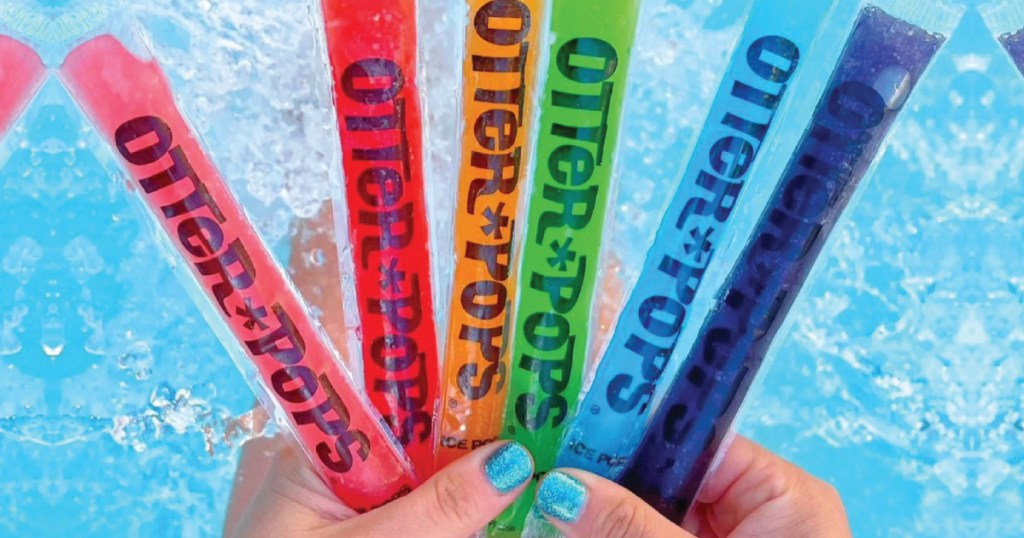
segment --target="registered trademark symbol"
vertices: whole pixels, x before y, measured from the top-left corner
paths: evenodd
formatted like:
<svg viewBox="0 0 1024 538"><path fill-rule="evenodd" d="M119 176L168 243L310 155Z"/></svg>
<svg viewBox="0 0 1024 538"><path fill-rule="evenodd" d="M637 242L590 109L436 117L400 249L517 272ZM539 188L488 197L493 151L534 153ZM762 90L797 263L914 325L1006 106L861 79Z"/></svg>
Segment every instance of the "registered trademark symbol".
<svg viewBox="0 0 1024 538"><path fill-rule="evenodd" d="M458 402L453 398L448 399L448 406L450 409L454 409L458 406Z"/></svg>
<svg viewBox="0 0 1024 538"><path fill-rule="evenodd" d="M508 428L508 432L510 435L514 435L515 433L515 427L510 425Z"/></svg>

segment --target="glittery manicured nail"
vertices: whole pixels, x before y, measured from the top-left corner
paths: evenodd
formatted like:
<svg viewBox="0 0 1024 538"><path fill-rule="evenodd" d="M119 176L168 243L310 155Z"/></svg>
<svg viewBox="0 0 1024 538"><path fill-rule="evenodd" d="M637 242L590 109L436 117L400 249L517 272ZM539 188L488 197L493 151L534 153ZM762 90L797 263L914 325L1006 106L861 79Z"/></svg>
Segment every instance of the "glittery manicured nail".
<svg viewBox="0 0 1024 538"><path fill-rule="evenodd" d="M567 523L574 523L580 516L587 497L586 489L581 482L569 475L558 471L554 471L547 474L542 481L537 492L536 507L545 515Z"/></svg>
<svg viewBox="0 0 1024 538"><path fill-rule="evenodd" d="M500 448L487 459L484 465L485 472L489 481L502 494L507 494L529 480L533 474L533 464L531 456L524 446L515 442L510 442Z"/></svg>

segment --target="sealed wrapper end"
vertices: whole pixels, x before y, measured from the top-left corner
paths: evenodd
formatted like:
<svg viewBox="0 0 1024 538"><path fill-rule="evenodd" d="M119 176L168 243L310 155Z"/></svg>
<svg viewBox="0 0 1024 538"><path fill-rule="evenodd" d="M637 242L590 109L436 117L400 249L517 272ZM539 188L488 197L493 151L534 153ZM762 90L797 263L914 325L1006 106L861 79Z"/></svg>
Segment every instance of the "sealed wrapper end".
<svg viewBox="0 0 1024 538"><path fill-rule="evenodd" d="M529 168L529 138L534 129L533 114L536 72L545 2L538 0L470 0L464 63L462 152L455 224L455 263L438 428L437 469L500 436L508 384L515 283L513 253L518 243L517 231L521 194L520 186Z"/></svg>
<svg viewBox="0 0 1024 538"><path fill-rule="evenodd" d="M613 173L629 68L641 0L596 3L590 0L567 0L551 3L549 59L541 104L534 170L522 239L517 306L515 310L508 393L501 437L521 442L530 449L538 474L551 470L561 437L578 399L590 338L591 318L608 200L613 188ZM526 490L504 513L494 520L488 530L493 535L519 536L532 503L537 482L533 480Z"/></svg>
<svg viewBox="0 0 1024 538"><path fill-rule="evenodd" d="M157 220L208 300L207 310L224 322L237 341L227 344L241 345L293 434L330 487L346 505L358 511L366 511L401 496L417 486L410 467L379 417L357 392L332 348L310 320L300 299L256 233L227 186L176 107L167 79L155 61L137 57L112 35L101 35L79 46L69 54L59 72L62 79L102 136L113 146L133 181L133 186Z"/></svg>
<svg viewBox="0 0 1024 538"><path fill-rule="evenodd" d="M339 207L336 216L347 214L363 340L363 369L367 393L409 455L418 476L424 479L432 473L434 464L434 424L438 393L439 362L433 302L427 213L423 167L422 128L419 91L416 84L417 62L416 6L414 0L322 0L329 59L332 66L339 132L341 141L347 207Z"/></svg>
<svg viewBox="0 0 1024 538"><path fill-rule="evenodd" d="M946 37L869 4L859 14L807 128L741 255L719 292L714 307L702 324L697 340L669 388L621 482L673 521L680 521L692 505L713 460L780 325L807 276L833 226L874 161L899 112Z"/></svg>
<svg viewBox="0 0 1024 538"><path fill-rule="evenodd" d="M39 56L27 45L9 36L0 35L0 86L3 90L0 94L0 137L4 136L23 111L43 80L45 68Z"/></svg>
<svg viewBox="0 0 1024 538"><path fill-rule="evenodd" d="M653 400L659 381L675 377L670 367L686 322L700 317L702 305L693 303L698 291L705 282L705 275L736 210L755 212L742 192L747 181L764 182L772 178L757 175L762 147L793 99L792 84L805 77L802 62L813 42L819 25L807 24L806 20L825 21L834 3L820 0L794 0L789 7L803 14L799 19L779 19L777 0L758 0L754 5L689 159L683 162L677 185L635 284L623 306L609 342L558 453L557 466L581 468L613 480L618 480L639 442L649 415L657 405Z"/></svg>
<svg viewBox="0 0 1024 538"><path fill-rule="evenodd" d="M993 34L1006 51L1018 69L1024 75L1024 4L1018 0L1002 0L997 2L980 7L979 10Z"/></svg>

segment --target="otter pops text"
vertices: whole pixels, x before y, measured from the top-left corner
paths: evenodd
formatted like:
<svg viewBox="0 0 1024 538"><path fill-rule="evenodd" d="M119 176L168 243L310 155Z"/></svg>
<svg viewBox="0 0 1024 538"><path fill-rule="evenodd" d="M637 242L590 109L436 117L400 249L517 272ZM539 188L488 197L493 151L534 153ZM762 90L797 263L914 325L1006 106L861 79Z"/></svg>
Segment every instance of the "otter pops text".
<svg viewBox="0 0 1024 538"><path fill-rule="evenodd" d="M626 83L628 66L639 7L639 0L609 4L578 0L568 0L552 5L551 32L554 36L542 107L535 178L525 230L521 270L522 283L516 316L511 381L502 436L522 442L532 451L538 472L550 469L562 431L578 395L586 348L595 280ZM493 524L492 532L518 534L531 505L535 484Z"/></svg>
<svg viewBox="0 0 1024 538"><path fill-rule="evenodd" d="M911 90L945 38L936 36L871 6L861 13L805 133L748 242L720 292L696 342L656 413L622 482L672 520L680 520L691 505L716 452L726 434L780 324L804 282L828 234L866 172Z"/></svg>
<svg viewBox="0 0 1024 538"><path fill-rule="evenodd" d="M343 502L356 510L365 511L408 492L415 485L403 457L379 422L379 418L360 398L334 354L312 325L300 302L176 108L167 82L156 63L139 60L113 37L105 34L82 45L68 55L60 73L76 98L120 156L148 206L209 299L214 316L223 320L242 346L312 460Z"/></svg>
<svg viewBox="0 0 1024 538"><path fill-rule="evenodd" d="M669 365L687 318L693 316L693 301L738 200L739 196L784 99L789 97L788 87L817 28L804 22L778 20L775 0L762 0L755 5L693 152L647 256L643 269L622 311L589 390L579 405L580 412L568 430L556 465L582 468L610 478L617 478L634 451L651 408L656 384ZM795 7L821 21L832 5L820 0L801 0Z"/></svg>
<svg viewBox="0 0 1024 538"><path fill-rule="evenodd" d="M414 0L323 0L329 54L335 77L335 90L342 149L350 229L363 338L364 371L370 399L377 406L408 453L420 478L425 478L433 469L433 417L437 398L438 356L432 300L428 232L422 165L422 131L418 89L416 85L416 16Z"/></svg>
<svg viewBox="0 0 1024 538"><path fill-rule="evenodd" d="M508 355L512 316L514 235L519 205L519 182L527 169L526 140L532 128L533 87L538 49L537 38L543 17L541 0L471 0L464 71L463 109L464 115L463 151L455 229L456 264L445 366L445 385L439 420L438 468L496 438L500 432L508 380Z"/></svg>

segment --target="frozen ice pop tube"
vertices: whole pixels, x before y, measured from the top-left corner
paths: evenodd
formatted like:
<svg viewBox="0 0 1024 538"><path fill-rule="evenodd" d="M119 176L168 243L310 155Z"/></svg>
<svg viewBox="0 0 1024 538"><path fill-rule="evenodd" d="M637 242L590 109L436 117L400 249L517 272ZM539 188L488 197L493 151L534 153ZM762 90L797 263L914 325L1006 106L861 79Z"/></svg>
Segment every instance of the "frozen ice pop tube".
<svg viewBox="0 0 1024 538"><path fill-rule="evenodd" d="M23 111L43 80L45 68L38 54L25 44L9 36L0 35L0 86L3 90L0 94L0 139L4 136Z"/></svg>
<svg viewBox="0 0 1024 538"><path fill-rule="evenodd" d="M640 1L598 2L587 0L562 0L552 4L550 58L541 106L536 163L521 253L519 297L516 309L509 388L502 436L524 443L534 456L536 470L541 473L550 469L564 428L576 402L590 338L589 329L607 203L612 186L613 167ZM535 481L517 501L491 524L490 533L497 535L519 535L532 502Z"/></svg>
<svg viewBox="0 0 1024 538"><path fill-rule="evenodd" d="M681 520L693 502L701 484L782 321L800 289L833 226L882 147L883 141L917 82L946 38L938 32L948 32L959 17L936 2L905 2L886 12L875 3L860 10L829 80L806 129L751 237L723 285L694 345L659 406L623 479L624 484L670 519ZM919 15L910 20L925 20L924 28L899 17ZM928 7L928 13L914 13L912 7Z"/></svg>
<svg viewBox="0 0 1024 538"><path fill-rule="evenodd" d="M678 184L635 284L626 301L585 396L580 401L577 414L567 431L557 458L557 466L581 468L612 479L618 478L642 435L645 422L654 406L655 387L669 366L685 324L694 314L694 297L704 281L705 272L741 199L740 194L747 179L755 179L750 172L784 104L793 98L789 88L819 27L806 21L825 21L833 3L819 0L794 0L789 7L803 14L798 18L779 17L776 0L758 0L754 5L693 150L680 173Z"/></svg>
<svg viewBox="0 0 1024 538"><path fill-rule="evenodd" d="M1024 4L1016 0L1002 0L978 8L996 38L1006 51L1018 69L1024 75Z"/></svg>
<svg viewBox="0 0 1024 538"><path fill-rule="evenodd" d="M468 0L469 9L462 102L464 122L461 165L455 223L455 264L438 429L437 468L443 467L460 456L497 438L501 431L509 369L508 357L515 286L512 262L520 200L519 184L528 168L528 137L533 129L533 110L540 28L544 20L542 0Z"/></svg>
<svg viewBox="0 0 1024 538"><path fill-rule="evenodd" d="M342 150L347 207L335 212L339 216L347 213L354 262L357 299L363 335L363 366L366 389L372 402L384 416L411 459L418 476L425 478L432 473L434 462L434 417L438 394L439 363L432 294L428 227L423 167L422 127L417 74L417 37L415 0L322 0L329 57L333 69L335 97Z"/></svg>
<svg viewBox="0 0 1024 538"><path fill-rule="evenodd" d="M325 338L311 322L301 300L276 263L178 109L165 75L154 60L137 56L112 35L101 35L78 46L68 55L58 73L78 103L116 152L133 181L132 185L157 221L206 298L207 314L226 325L237 341L224 344L243 347L265 390L324 479L347 506L362 512L405 494L417 485L409 465L379 416L355 387Z"/></svg>

